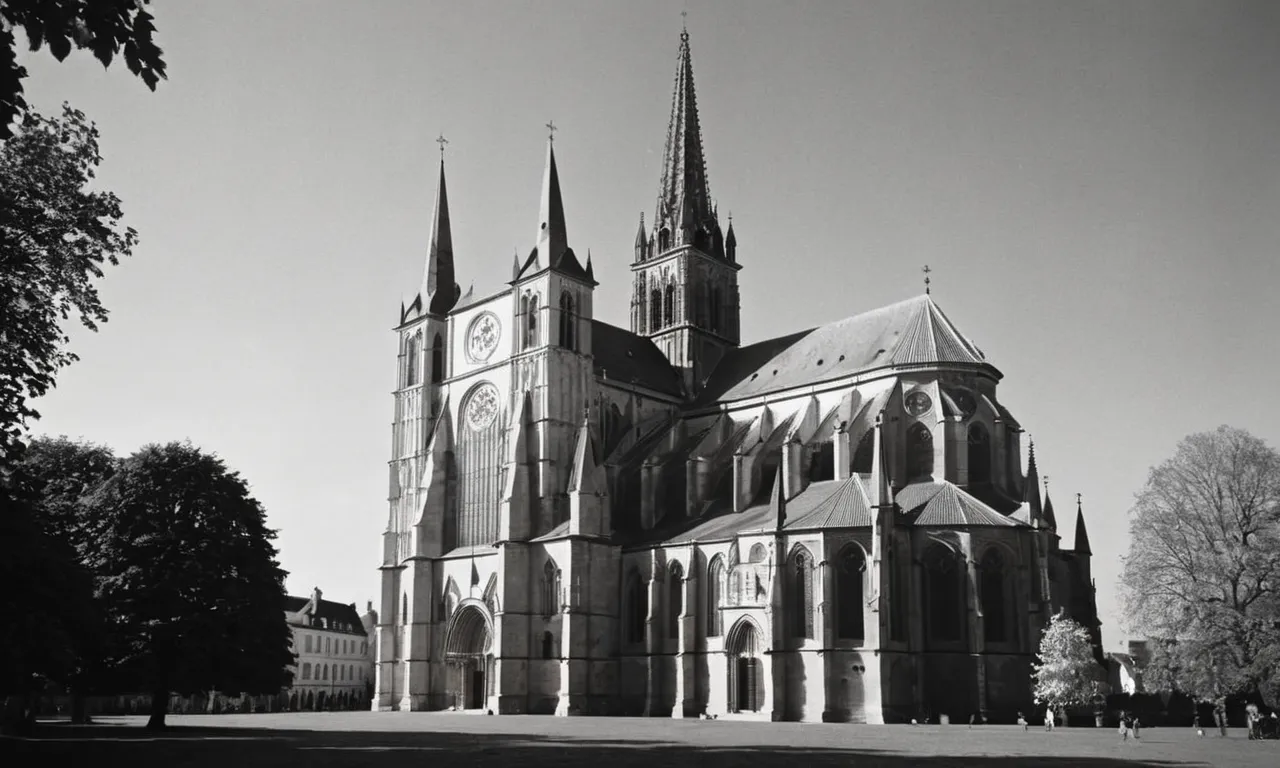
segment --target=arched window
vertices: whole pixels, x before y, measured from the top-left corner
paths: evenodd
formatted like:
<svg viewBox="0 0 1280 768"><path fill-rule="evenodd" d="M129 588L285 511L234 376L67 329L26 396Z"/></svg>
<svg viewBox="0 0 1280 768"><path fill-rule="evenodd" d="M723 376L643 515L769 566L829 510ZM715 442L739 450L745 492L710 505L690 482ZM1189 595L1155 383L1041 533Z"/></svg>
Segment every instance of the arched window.
<svg viewBox="0 0 1280 768"><path fill-rule="evenodd" d="M327 664L322 666L322 680L329 680L329 667Z"/></svg>
<svg viewBox="0 0 1280 768"><path fill-rule="evenodd" d="M751 548L749 551L748 560L749 563L760 563L764 561L766 556L766 549L762 544L756 543Z"/></svg>
<svg viewBox="0 0 1280 768"><path fill-rule="evenodd" d="M552 632L548 631L544 631L541 638L542 649L542 659L550 659L554 658L554 636Z"/></svg>
<svg viewBox="0 0 1280 768"><path fill-rule="evenodd" d="M967 457L969 484L989 483L991 479L991 448L989 434L985 426L980 423L975 423L969 428Z"/></svg>
<svg viewBox="0 0 1280 768"><path fill-rule="evenodd" d="M419 380L420 354L421 338L421 334L414 334L406 339L405 360L405 386L413 386L417 384Z"/></svg>
<svg viewBox="0 0 1280 768"><path fill-rule="evenodd" d="M311 678L311 663L307 662L303 664L302 679L306 680Z"/></svg>
<svg viewBox="0 0 1280 768"><path fill-rule="evenodd" d="M671 244L670 230L664 226L659 232L658 244L659 246L659 253L663 252L669 249Z"/></svg>
<svg viewBox="0 0 1280 768"><path fill-rule="evenodd" d="M864 635L864 576L867 564L865 555L860 547L850 544L840 553L837 563L837 634L840 639L862 639Z"/></svg>
<svg viewBox="0 0 1280 768"><path fill-rule="evenodd" d="M668 327L675 324L675 288L674 284L668 283L665 289L664 302L664 326Z"/></svg>
<svg viewBox="0 0 1280 768"><path fill-rule="evenodd" d="M543 615L549 617L557 613L560 605L561 573L552 560L548 559L544 565L542 581L542 603Z"/></svg>
<svg viewBox="0 0 1280 768"><path fill-rule="evenodd" d="M934 469L934 454L932 434L924 424L917 423L908 428L906 446L908 470L907 474L909 480L932 476Z"/></svg>
<svg viewBox="0 0 1280 768"><path fill-rule="evenodd" d="M997 548L993 547L986 552L980 563L979 573L980 587L979 591L983 617L984 637L987 643L1000 643L1009 641L1008 613L1005 596L1005 566L1004 559Z"/></svg>
<svg viewBox="0 0 1280 768"><path fill-rule="evenodd" d="M684 609L683 600L683 591L684 585L683 570L679 562L673 562L670 567L668 575L668 598L667 602L668 612L667 626L669 639L679 639L681 617Z"/></svg>
<svg viewBox="0 0 1280 768"><path fill-rule="evenodd" d="M525 319L524 324L523 349L528 349L537 345L538 341L537 321L538 307L538 297L535 295L530 295L523 299Z"/></svg>
<svg viewBox="0 0 1280 768"><path fill-rule="evenodd" d="M853 452L851 467L852 473L870 473L873 467L874 451L874 437L875 431L873 427L863 434Z"/></svg>
<svg viewBox="0 0 1280 768"><path fill-rule="evenodd" d="M648 323L646 315L645 290L642 277L635 282L635 296L634 300L637 314L637 329L639 333L645 333L648 327Z"/></svg>
<svg viewBox="0 0 1280 768"><path fill-rule="evenodd" d="M813 567L811 556L802 548L793 553L790 571L790 588L788 596L791 604L791 616L793 620L791 631L792 636L798 638L813 638Z"/></svg>
<svg viewBox="0 0 1280 768"><path fill-rule="evenodd" d="M626 638L628 642L634 643L643 642L645 638L645 630L648 613L648 605L646 585L638 572L632 571L628 578L626 594Z"/></svg>
<svg viewBox="0 0 1280 768"><path fill-rule="evenodd" d="M432 348L431 379L432 383L439 383L444 380L445 366L443 341L441 335L437 333L434 337Z"/></svg>
<svg viewBox="0 0 1280 768"><path fill-rule="evenodd" d="M575 350L575 339L576 317L574 300L571 294L566 292L561 294L560 303L560 315L559 342L561 347L571 350Z"/></svg>
<svg viewBox="0 0 1280 768"><path fill-rule="evenodd" d="M926 590L926 618L930 640L946 642L955 642L961 639L959 622L960 604L960 589L963 583L955 554L942 544L934 544L926 551L924 559Z"/></svg>
<svg viewBox="0 0 1280 768"><path fill-rule="evenodd" d="M651 291L650 298L649 333L655 332L663 327L662 322L662 293L657 287Z"/></svg>
<svg viewBox="0 0 1280 768"><path fill-rule="evenodd" d="M722 582L725 577L724 563L722 558L716 557L708 570L706 611L707 615L707 637L717 637L722 635L723 631L721 612L721 606L723 591L723 586Z"/></svg>

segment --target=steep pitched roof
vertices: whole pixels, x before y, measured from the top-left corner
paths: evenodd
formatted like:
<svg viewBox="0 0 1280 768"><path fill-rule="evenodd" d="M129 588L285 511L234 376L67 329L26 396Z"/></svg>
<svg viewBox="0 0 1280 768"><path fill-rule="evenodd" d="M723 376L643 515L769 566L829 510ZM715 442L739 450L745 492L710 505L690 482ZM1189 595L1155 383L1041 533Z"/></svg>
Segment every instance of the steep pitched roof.
<svg viewBox="0 0 1280 768"><path fill-rule="evenodd" d="M654 391L678 397L682 396L682 388L679 377L667 358L651 340L598 320L592 320L592 347L594 371L598 378L641 386Z"/></svg>
<svg viewBox="0 0 1280 768"><path fill-rule="evenodd" d="M317 607L309 614L309 618L315 621L290 619L291 624L321 628L323 623L328 630L365 636L362 620L354 604L343 604L321 599ZM285 608L288 613L295 614L307 607L312 601L311 597L285 596ZM350 627L348 629L338 629L342 626Z"/></svg>
<svg viewBox="0 0 1280 768"><path fill-rule="evenodd" d="M987 365L983 354L959 332L928 295L916 297L812 329L757 343L729 352L710 376L697 402L701 404L758 396L879 368L944 363L971 365Z"/></svg>
<svg viewBox="0 0 1280 768"><path fill-rule="evenodd" d="M784 527L788 530L857 527L870 527L871 515L867 493L860 478L856 475L842 481L827 481L814 483L788 503L788 519Z"/></svg>
<svg viewBox="0 0 1280 768"><path fill-rule="evenodd" d="M897 493L896 501L900 508L909 514L916 513L913 524L919 526L975 526L1022 527L1020 523L1007 517L992 509L950 482L931 482L909 485Z"/></svg>
<svg viewBox="0 0 1280 768"><path fill-rule="evenodd" d="M1089 555L1092 554L1089 538L1081 506L1078 500L1077 509L1077 518L1075 531L1074 546L1073 548L1076 553Z"/></svg>

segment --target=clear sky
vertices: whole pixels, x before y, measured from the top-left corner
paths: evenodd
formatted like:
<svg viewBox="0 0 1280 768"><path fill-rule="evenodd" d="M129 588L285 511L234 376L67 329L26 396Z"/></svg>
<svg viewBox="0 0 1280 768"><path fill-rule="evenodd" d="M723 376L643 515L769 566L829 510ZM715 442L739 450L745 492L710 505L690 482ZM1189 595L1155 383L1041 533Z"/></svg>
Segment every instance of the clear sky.
<svg viewBox="0 0 1280 768"><path fill-rule="evenodd" d="M241 472L265 506L295 595L319 585L331 599L360 604L376 597L386 503L398 308L419 286L435 190L438 133L444 133L458 282L487 292L509 279L512 254L533 247L547 122L553 119L571 246L594 255L597 317L626 327L630 253L640 211L653 216L683 9L687 11L711 190L739 235L744 342L828 322L920 293L922 264L933 267L934 299L1005 375L999 396L1031 434L1063 529L1074 529L1074 493L1083 494L1107 647L1123 641L1114 594L1134 494L1183 435L1228 423L1280 444L1276 331L1280 323L1280 3L1186 2L558 2L222 1L159 3L154 9L170 78L153 94L118 64L106 71L85 52L58 65L47 52L25 56L29 102L47 112L66 99L97 121L102 133L102 184L118 193L142 244L100 283L111 318L99 333L74 332L73 348L82 358L41 403L37 431L101 441L125 456L145 443L189 438Z"/></svg>

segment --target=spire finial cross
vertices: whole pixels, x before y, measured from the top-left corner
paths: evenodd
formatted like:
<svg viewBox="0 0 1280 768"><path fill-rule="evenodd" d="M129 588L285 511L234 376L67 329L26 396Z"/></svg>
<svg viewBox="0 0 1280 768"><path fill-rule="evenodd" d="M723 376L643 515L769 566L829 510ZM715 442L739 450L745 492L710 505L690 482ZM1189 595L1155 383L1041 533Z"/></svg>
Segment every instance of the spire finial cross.
<svg viewBox="0 0 1280 768"><path fill-rule="evenodd" d="M1049 481L1049 475L1045 474L1042 480L1045 492L1048 493Z"/></svg>
<svg viewBox="0 0 1280 768"><path fill-rule="evenodd" d="M549 142L554 142L554 132L559 129L555 126L554 121L549 121L545 126L549 132Z"/></svg>
<svg viewBox="0 0 1280 768"><path fill-rule="evenodd" d="M1076 493L1077 505L1078 510L1080 509L1081 505L1081 493Z"/></svg>
<svg viewBox="0 0 1280 768"><path fill-rule="evenodd" d="M440 149L441 157L443 159L445 147L449 142L441 133L434 141L439 145Z"/></svg>
<svg viewBox="0 0 1280 768"><path fill-rule="evenodd" d="M926 291L926 295L929 295L931 290L930 287L931 280L929 274L933 271L927 264L921 269L925 276L924 281Z"/></svg>
<svg viewBox="0 0 1280 768"><path fill-rule="evenodd" d="M681 40L686 43L688 39L687 24L687 18L688 14L687 10L681 12L682 20L682 27Z"/></svg>

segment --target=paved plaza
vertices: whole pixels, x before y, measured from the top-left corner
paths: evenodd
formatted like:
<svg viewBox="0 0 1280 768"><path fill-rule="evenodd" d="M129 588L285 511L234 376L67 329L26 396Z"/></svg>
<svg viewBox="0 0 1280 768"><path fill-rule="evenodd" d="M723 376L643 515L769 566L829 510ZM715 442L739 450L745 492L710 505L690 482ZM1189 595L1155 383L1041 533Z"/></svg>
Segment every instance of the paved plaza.
<svg viewBox="0 0 1280 768"><path fill-rule="evenodd" d="M1145 729L1139 742L1122 743L1115 731L1084 728L1024 731L1015 726L873 726L624 718L490 717L439 713L300 713L296 714L169 717L170 730L158 734L144 730L144 717L103 717L96 726L44 725L34 739L0 739L0 764L16 766L69 765L179 766L230 768L297 765L316 766L443 766L595 768L663 768L737 766L768 767L1034 765L1043 767L1124 765L1269 767L1280 764L1280 741L1249 742L1242 729L1233 729L1229 738L1198 737L1189 729Z"/></svg>

